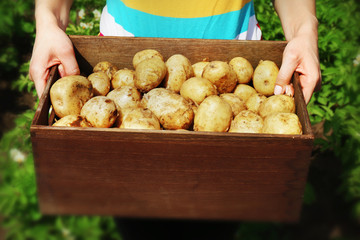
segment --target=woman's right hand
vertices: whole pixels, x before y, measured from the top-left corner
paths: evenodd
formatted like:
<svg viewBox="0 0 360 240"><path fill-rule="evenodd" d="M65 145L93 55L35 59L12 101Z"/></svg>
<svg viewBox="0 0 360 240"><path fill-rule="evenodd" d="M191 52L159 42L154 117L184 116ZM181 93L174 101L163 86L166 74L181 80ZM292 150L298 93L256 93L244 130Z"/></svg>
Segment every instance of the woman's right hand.
<svg viewBox="0 0 360 240"><path fill-rule="evenodd" d="M58 65L59 73L61 77L69 75L79 74L80 73L78 65L75 56L72 43L70 39L62 29L56 26L54 26L37 32L33 50L32 57L30 62L29 75L30 79L34 81L37 93L39 98L40 98L43 92L49 75L50 69L53 65Z"/></svg>
<svg viewBox="0 0 360 240"><path fill-rule="evenodd" d="M58 65L59 72L61 77L78 74L80 73L78 65L75 56L73 46L71 41L65 32L69 19L69 13L73 0L35 0L35 7L36 29L36 36L31 59L30 61L29 76L32 81L34 81L38 97L40 98L43 92L52 66Z"/></svg>

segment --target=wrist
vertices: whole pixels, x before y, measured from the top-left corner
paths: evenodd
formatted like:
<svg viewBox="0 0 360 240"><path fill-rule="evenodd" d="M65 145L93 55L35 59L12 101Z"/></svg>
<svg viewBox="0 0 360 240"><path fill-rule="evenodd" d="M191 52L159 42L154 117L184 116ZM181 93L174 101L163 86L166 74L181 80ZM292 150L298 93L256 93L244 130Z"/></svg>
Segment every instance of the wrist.
<svg viewBox="0 0 360 240"><path fill-rule="evenodd" d="M69 13L65 10L67 9L53 7L45 5L46 4L40 4L36 5L35 13L36 27L37 31L42 29L46 30L50 28L59 28L65 31L68 24L69 18Z"/></svg>
<svg viewBox="0 0 360 240"><path fill-rule="evenodd" d="M293 39L294 38L301 36L307 36L317 41L318 37L318 22L317 18L313 15L309 14L308 16L302 17L302 19L296 20L296 24L291 25L287 25L290 27L284 28L284 32L286 40L289 41Z"/></svg>

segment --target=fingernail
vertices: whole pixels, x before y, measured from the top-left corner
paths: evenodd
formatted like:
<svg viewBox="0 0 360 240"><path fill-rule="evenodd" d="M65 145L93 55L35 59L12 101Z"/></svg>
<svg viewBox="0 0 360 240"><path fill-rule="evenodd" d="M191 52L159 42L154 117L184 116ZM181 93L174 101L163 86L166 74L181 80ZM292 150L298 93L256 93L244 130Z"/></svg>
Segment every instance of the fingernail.
<svg viewBox="0 0 360 240"><path fill-rule="evenodd" d="M62 64L59 64L58 66L58 70L60 74L60 77L64 77L65 75L65 73L64 68Z"/></svg>
<svg viewBox="0 0 360 240"><path fill-rule="evenodd" d="M292 93L290 85L288 85L285 87L286 91L285 89L285 94L291 97L292 97Z"/></svg>
<svg viewBox="0 0 360 240"><path fill-rule="evenodd" d="M282 94L282 87L280 85L276 85L274 89L274 94L277 95Z"/></svg>

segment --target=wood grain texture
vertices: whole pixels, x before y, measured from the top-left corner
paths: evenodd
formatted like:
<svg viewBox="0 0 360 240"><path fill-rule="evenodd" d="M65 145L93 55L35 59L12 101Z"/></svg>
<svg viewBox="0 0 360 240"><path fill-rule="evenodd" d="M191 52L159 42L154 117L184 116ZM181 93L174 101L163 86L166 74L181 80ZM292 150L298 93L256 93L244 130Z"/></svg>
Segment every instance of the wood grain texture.
<svg viewBox="0 0 360 240"><path fill-rule="evenodd" d="M282 59L282 53L287 42L269 41L249 41L227 40L185 39L153 38L106 37L82 36L70 36L75 47L81 65L85 74L89 74L92 69L98 62L106 60L111 62L120 68L125 68L133 69L132 62L132 58L138 51L146 49L154 49L158 51L163 55L164 59L168 59L172 54L182 54L188 58L193 63L200 61L206 58L211 61L216 60L228 61L237 56L242 56L248 59L251 64L255 67L260 60L271 60L280 66ZM89 42L93 47L89 48Z"/></svg>
<svg viewBox="0 0 360 240"><path fill-rule="evenodd" d="M48 82L46 93L41 99L31 130L40 208L44 214L65 214L110 215L133 217L200 219L219 219L293 222L299 220L303 195L313 142L313 137L305 105L298 82L294 78L294 84L299 118L303 125L304 135L246 134L159 130L142 130L54 127L48 126L49 99L46 95L52 82ZM262 53L262 59L271 59L281 64L281 55L286 43L282 42L169 39L98 37L71 37L74 44L82 71L91 71L92 66L102 59L113 62L120 67L129 67L134 52L146 48L158 49L167 57L175 53L182 53L194 61L201 60L205 56L214 59L227 60L239 54L248 58L255 66L259 60L258 54Z"/></svg>
<svg viewBox="0 0 360 240"><path fill-rule="evenodd" d="M55 66L51 68L47 82L43 93L41 97L40 98L39 103L32 122L32 125L36 125L40 124L44 125L50 125L52 124L53 116L50 120L49 118L49 110L51 105L50 96L49 91L50 93L50 88L55 81L59 78L59 75L57 70L57 66Z"/></svg>

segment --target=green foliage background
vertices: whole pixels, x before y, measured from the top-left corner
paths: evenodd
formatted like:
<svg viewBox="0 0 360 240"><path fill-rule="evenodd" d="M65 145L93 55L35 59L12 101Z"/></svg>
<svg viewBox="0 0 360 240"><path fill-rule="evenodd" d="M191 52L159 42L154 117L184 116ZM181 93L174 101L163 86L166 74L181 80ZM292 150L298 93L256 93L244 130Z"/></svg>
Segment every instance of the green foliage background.
<svg viewBox="0 0 360 240"><path fill-rule="evenodd" d="M338 0L317 0L317 14L319 21L319 51L323 83L321 91L315 93L307 108L316 134L315 143L304 200L303 214L299 224L293 225L274 223L243 223L239 226L238 239L301 239L316 239L314 235L310 238L306 234L306 230L317 230L317 239L356 239L359 235L360 223L360 100L359 90L360 84L360 49L359 42L360 4L355 0L342 1ZM6 233L6 239L121 239L111 217L59 216L44 216L39 212L37 199L33 160L29 129L36 108L25 111L16 118L16 127L3 135L0 141L0 216L2 227ZM21 92L30 92L36 95L34 87L27 75L35 31L33 11L34 4L31 0L0 1L0 21L3 25L0 29L0 77L13 79L13 88ZM70 17L71 22L67 30L68 34L95 35L99 32L99 21L96 10L101 11L105 0L79 0L74 2ZM270 0L255 0L256 12L265 40L284 40L281 25ZM340 228L340 233L333 231ZM16 152L21 154L16 156Z"/></svg>

